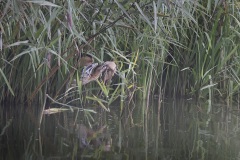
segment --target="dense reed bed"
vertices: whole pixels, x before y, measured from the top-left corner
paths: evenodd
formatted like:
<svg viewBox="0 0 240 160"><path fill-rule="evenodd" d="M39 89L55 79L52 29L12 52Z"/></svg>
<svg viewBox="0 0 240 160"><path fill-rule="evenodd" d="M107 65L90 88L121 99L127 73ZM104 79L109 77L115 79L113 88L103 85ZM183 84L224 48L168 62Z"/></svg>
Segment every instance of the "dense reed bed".
<svg viewBox="0 0 240 160"><path fill-rule="evenodd" d="M76 1L70 0L32 1L9 0L0 2L0 26L1 30L0 39L0 101L21 102L39 101L43 103L46 99L62 104L76 103L85 104L90 101L94 101L108 111L107 106L117 99L124 101L130 101L135 95L148 100L153 95L175 97L189 97L209 99L219 97L230 102L239 98L239 78L240 72L239 67L240 3L236 0L209 0L203 1L175 0L169 1L165 0L151 1L146 0L141 2L112 0L106 1ZM117 65L117 72L110 85L106 85L100 82L95 82L82 86L80 80L82 69L79 59L84 54L88 54L94 57L95 62L102 63L109 60L114 61Z"/></svg>

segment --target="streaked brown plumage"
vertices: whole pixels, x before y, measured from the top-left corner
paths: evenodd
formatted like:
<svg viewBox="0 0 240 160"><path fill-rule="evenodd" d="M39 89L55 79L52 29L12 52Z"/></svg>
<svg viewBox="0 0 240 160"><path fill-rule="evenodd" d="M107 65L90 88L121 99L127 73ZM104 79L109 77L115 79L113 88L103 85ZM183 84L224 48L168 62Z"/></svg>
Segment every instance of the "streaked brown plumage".
<svg viewBox="0 0 240 160"><path fill-rule="evenodd" d="M99 63L96 63L92 64L86 67L84 67L81 78L82 82L83 86L84 85L90 82L98 79L102 73L106 68L106 66L100 65L97 64Z"/></svg>
<svg viewBox="0 0 240 160"><path fill-rule="evenodd" d="M80 58L80 66L87 66L91 65L94 61L94 60L91 55L86 54L84 55Z"/></svg>
<svg viewBox="0 0 240 160"><path fill-rule="evenodd" d="M106 61L103 65L107 67L106 68L103 74L103 80L105 84L110 82L110 81L116 72L116 64L114 62L110 61Z"/></svg>
<svg viewBox="0 0 240 160"><path fill-rule="evenodd" d="M98 63L93 63L93 59L91 56L87 55L85 56L83 56L80 60L81 66L84 66L81 77L82 84L84 85L90 82L98 79L102 74L103 72L103 76L102 78L104 82L104 83L108 83L112 78L114 75L116 71L116 65L115 63L111 61L107 61L102 64L99 65Z"/></svg>

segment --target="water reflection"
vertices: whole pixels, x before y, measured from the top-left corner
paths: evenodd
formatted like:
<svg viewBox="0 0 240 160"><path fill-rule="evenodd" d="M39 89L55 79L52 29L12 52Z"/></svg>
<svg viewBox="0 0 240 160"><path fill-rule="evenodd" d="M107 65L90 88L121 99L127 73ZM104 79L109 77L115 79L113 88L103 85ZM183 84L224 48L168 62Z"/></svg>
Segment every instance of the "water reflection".
<svg viewBox="0 0 240 160"><path fill-rule="evenodd" d="M101 110L97 110L98 114L90 114L86 112L69 111L50 115L44 115L40 128L38 128L38 111L34 111L30 109L22 109L23 107L17 106L11 109L2 107L0 111L0 159L106 159L117 160L134 159L138 160L151 159L163 159L167 160L178 159L240 159L240 152L238 147L240 144L239 133L239 111L227 110L226 106L218 105L212 106L211 112L207 115L207 104L196 105L186 101L172 101L174 100L159 104L154 101L148 108L145 102L130 105L125 107L124 113L120 117L118 105L110 107L111 112L106 112Z"/></svg>

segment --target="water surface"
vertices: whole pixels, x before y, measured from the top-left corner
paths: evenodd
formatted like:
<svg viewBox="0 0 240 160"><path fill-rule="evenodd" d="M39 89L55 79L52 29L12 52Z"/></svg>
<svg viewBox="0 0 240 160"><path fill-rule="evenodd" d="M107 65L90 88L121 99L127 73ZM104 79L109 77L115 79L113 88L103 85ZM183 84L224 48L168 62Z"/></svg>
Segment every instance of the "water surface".
<svg viewBox="0 0 240 160"><path fill-rule="evenodd" d="M125 108L122 114L120 114L119 105L110 106L110 112L106 112L96 105L89 106L98 112L96 114L79 111L67 111L60 113L48 115L43 115L41 123L39 128L39 111L33 110L42 106L34 106L30 107L20 106L2 106L0 112L0 159L7 159L11 160L20 159L99 159L122 160L153 160L157 159L172 160L184 159L203 160L218 159L216 160L240 159L240 152L239 148L240 144L239 117L239 113L236 106L228 107L224 105L215 104L210 107L206 104L197 105L191 102L182 100L176 101L172 100L159 104L153 101L148 107L146 102L133 103Z"/></svg>

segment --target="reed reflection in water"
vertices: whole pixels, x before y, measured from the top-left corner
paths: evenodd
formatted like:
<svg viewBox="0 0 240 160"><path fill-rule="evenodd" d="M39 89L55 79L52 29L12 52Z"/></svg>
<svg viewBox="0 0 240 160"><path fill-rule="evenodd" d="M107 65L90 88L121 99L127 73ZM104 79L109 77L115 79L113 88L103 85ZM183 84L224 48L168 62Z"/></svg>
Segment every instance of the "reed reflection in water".
<svg viewBox="0 0 240 160"><path fill-rule="evenodd" d="M48 115L44 115L40 129L38 126L39 113L23 107L17 106L8 107L2 106L0 112L0 159L101 159L133 160L160 159L164 159L168 160L177 159L216 159L220 160L227 159L240 159L240 151L238 147L240 144L239 133L239 112L233 109L227 110L225 106L216 104L212 106L212 111L208 113L207 108L208 104L197 105L186 101L175 101L171 100L160 104L154 101L147 107L145 102L138 103L125 106L122 116L119 116L119 105L110 106L110 113L98 109L96 114L91 114L92 120L89 120L84 112L71 111Z"/></svg>

